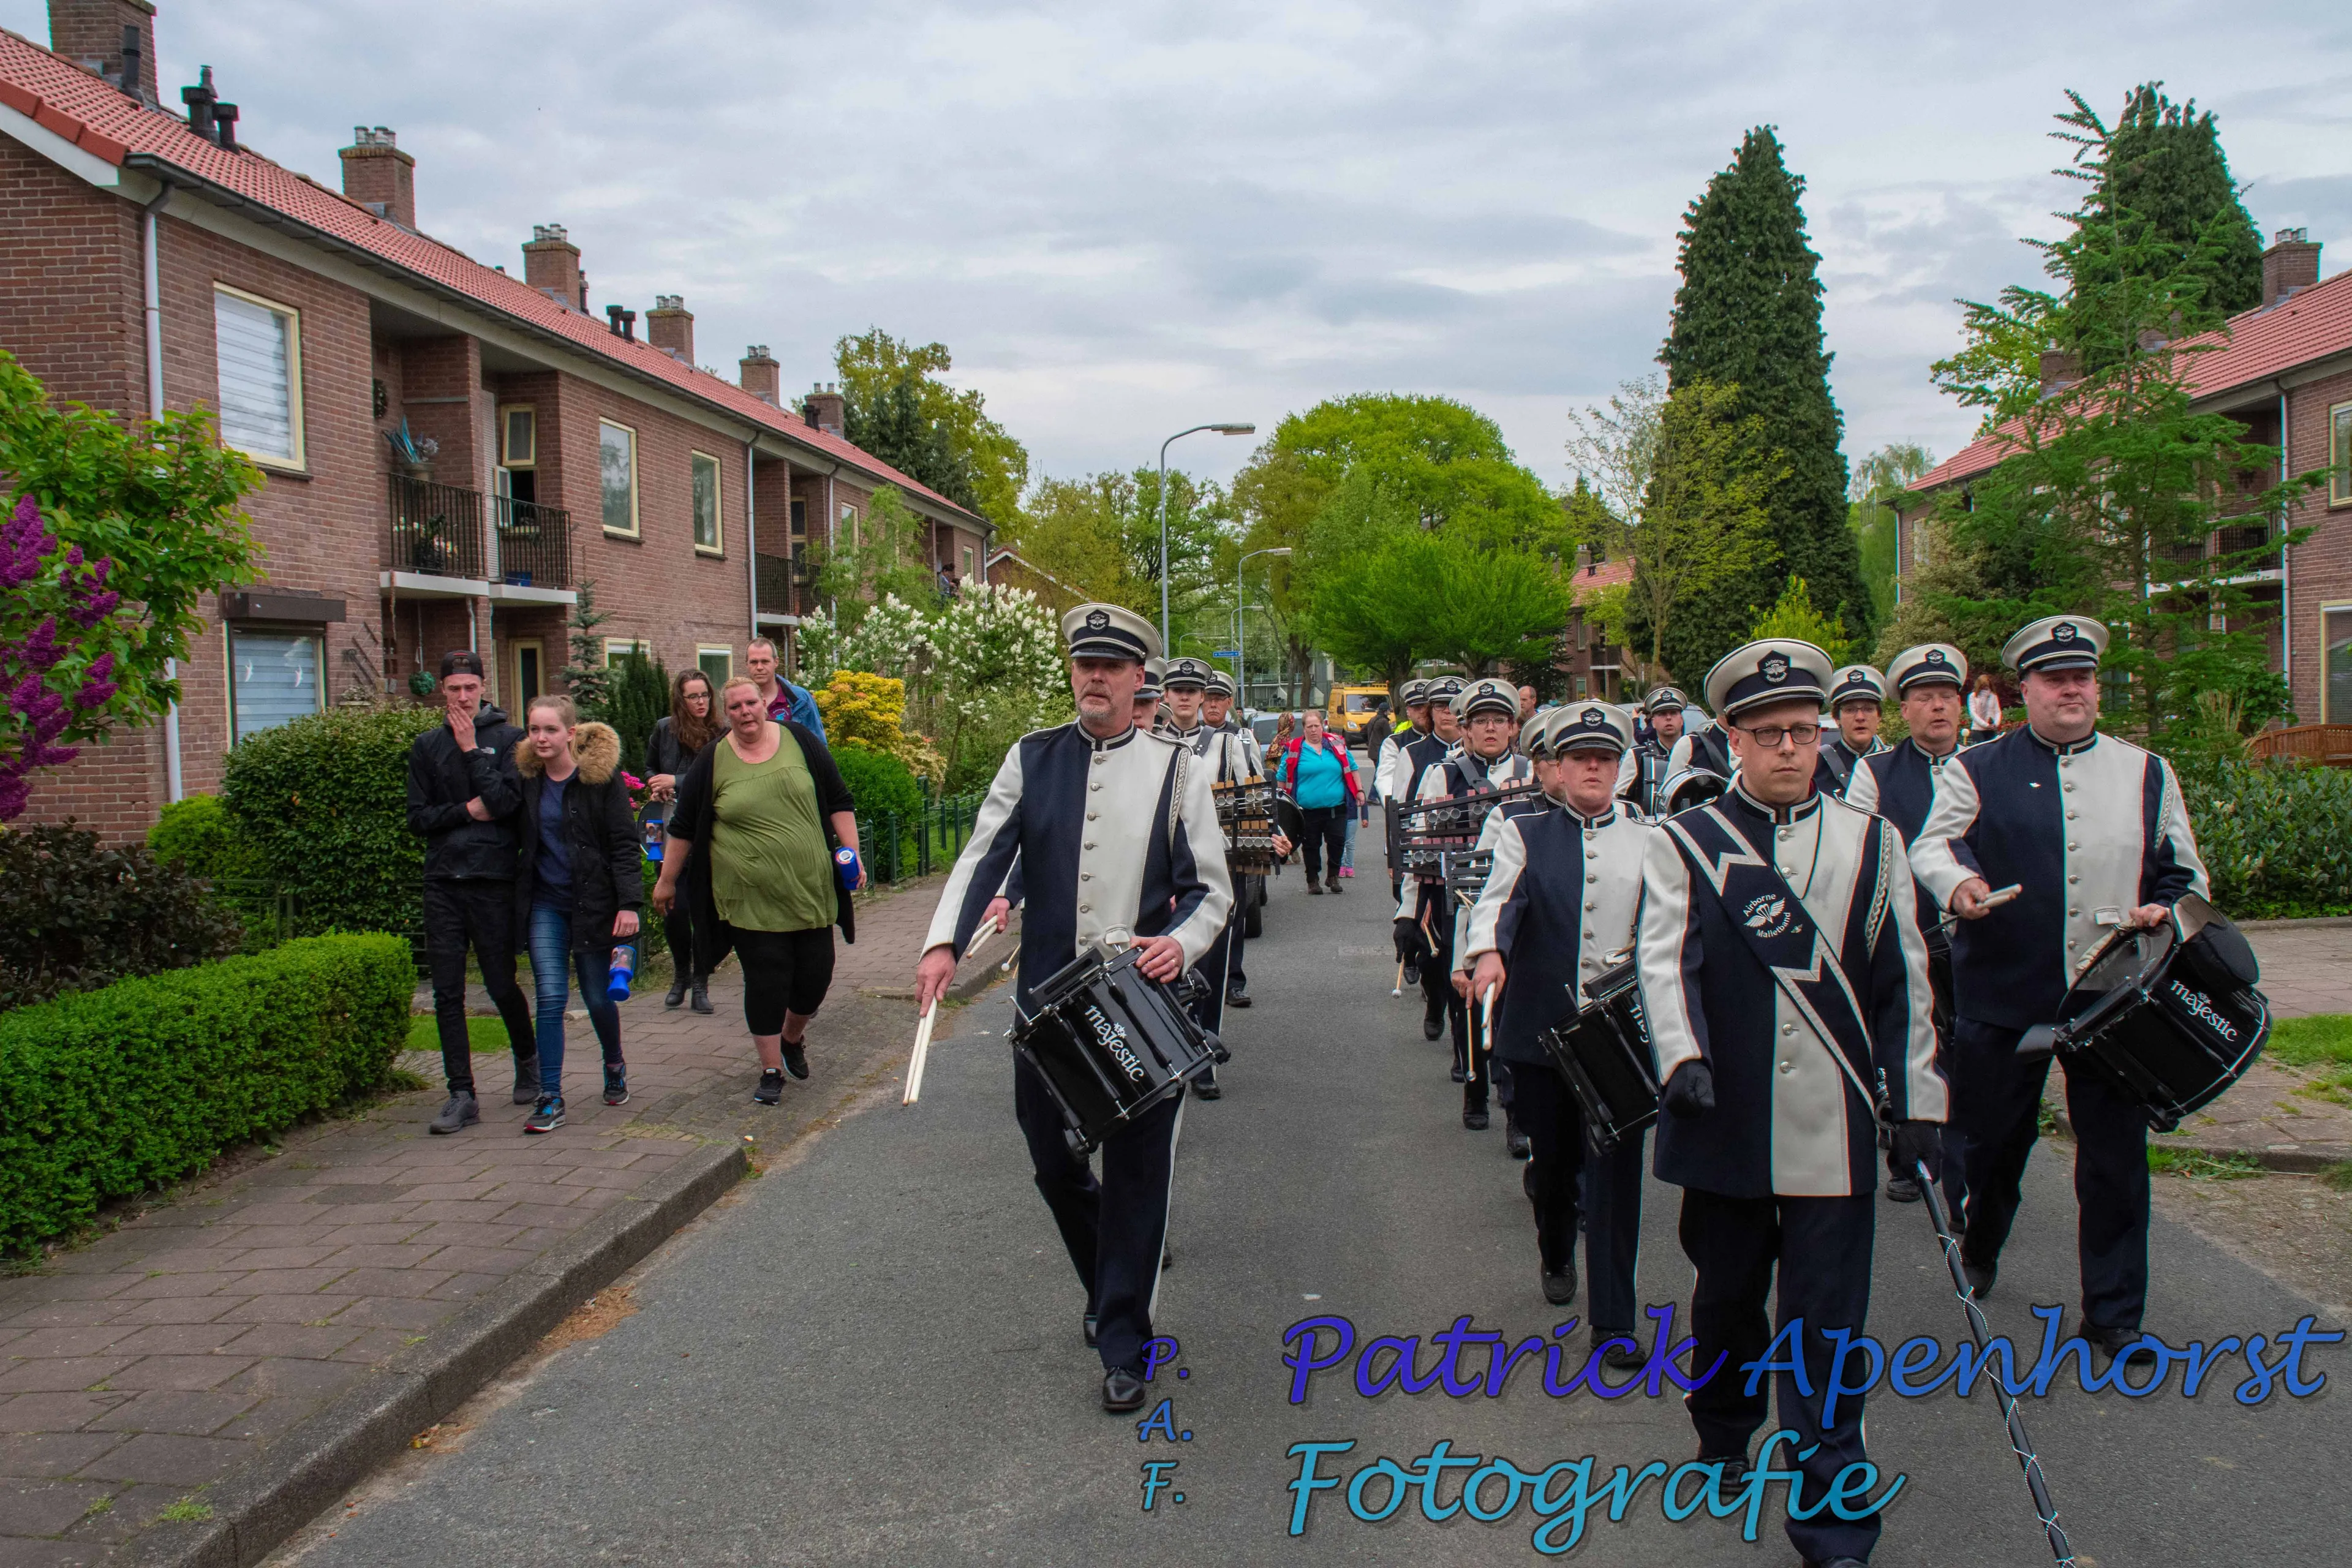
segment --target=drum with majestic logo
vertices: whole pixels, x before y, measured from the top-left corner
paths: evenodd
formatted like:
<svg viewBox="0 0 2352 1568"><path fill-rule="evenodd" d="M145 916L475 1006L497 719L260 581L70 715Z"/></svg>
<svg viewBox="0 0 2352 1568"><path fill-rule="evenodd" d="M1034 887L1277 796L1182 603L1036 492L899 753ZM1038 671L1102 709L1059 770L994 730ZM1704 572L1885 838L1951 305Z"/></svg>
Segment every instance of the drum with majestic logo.
<svg viewBox="0 0 2352 1568"><path fill-rule="evenodd" d="M2200 897L2180 899L2168 921L2150 929L2117 931L2093 953L2064 999L2052 1045L2063 1056L2092 1064L2139 1102L2152 1128L2165 1131L2224 1092L2250 1068L2272 1028L2266 999L2256 987L2260 969L2243 934Z"/></svg>
<svg viewBox="0 0 2352 1568"><path fill-rule="evenodd" d="M1230 1056L1216 1036L1202 1027L1172 988L1139 972L1140 949L1130 947L1114 953L1096 947L1034 988L1035 1011L1016 1023L1011 1033L1015 1052L1039 1072L1065 1118L1076 1150L1083 1154L1171 1095L1181 1094L1188 1081Z"/></svg>

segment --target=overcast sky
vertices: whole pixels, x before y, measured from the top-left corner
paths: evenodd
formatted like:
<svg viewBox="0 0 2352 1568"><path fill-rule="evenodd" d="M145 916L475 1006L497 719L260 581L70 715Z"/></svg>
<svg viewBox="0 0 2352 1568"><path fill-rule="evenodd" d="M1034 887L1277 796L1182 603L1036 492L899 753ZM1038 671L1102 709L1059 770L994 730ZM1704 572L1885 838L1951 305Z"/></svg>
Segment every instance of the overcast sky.
<svg viewBox="0 0 2352 1568"><path fill-rule="evenodd" d="M677 291L696 313L698 358L730 374L747 342L771 344L792 392L829 374L832 342L870 325L954 350L955 373L1031 450L1034 475L1147 464L1168 433L1206 420L1275 421L1323 397L1370 389L1447 394L1495 416L1527 464L1562 481L1567 412L1652 369L1674 290L1675 236L1684 209L1754 123L1774 123L1804 177L1850 459L1891 440L1954 451L1972 422L1928 385L1927 365L1956 342L1957 296L1983 297L2033 270L2018 237L2053 231L2050 211L2073 200L2046 132L2070 86L2107 113L2144 78L2213 110L2259 226L2307 226L2330 274L2352 263L2352 7L2340 0L1742 4L1319 3L772 4L750 0L159 0L159 55L167 99L207 62L251 146L331 184L354 122L391 125L415 158L420 226L486 262L518 267L532 223L562 222L583 249L595 310ZM1229 474L1252 443L1200 435L1175 449L1194 471ZM47 42L42 0L0 0L0 25Z"/></svg>

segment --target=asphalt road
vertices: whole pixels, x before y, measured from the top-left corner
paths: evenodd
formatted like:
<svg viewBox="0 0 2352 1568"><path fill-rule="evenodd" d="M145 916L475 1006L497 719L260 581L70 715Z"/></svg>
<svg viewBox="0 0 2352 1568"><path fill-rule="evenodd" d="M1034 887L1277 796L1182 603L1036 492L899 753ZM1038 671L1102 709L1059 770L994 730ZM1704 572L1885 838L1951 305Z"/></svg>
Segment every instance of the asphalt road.
<svg viewBox="0 0 2352 1568"><path fill-rule="evenodd" d="M1137 1421L1098 1409L1098 1364L1079 1341L1080 1293L1031 1180L1013 1118L1004 992L969 1007L934 1051L919 1107L879 1106L841 1126L662 1251L635 1276L636 1312L603 1337L559 1352L468 1415L477 1425L451 1452L410 1457L279 1557L320 1568L431 1563L1202 1564L1274 1562L1444 1564L1533 1558L1531 1508L1494 1523L1424 1521L1412 1500L1383 1524L1358 1522L1330 1490L1290 1538L1294 1442L1357 1440L1322 1473L1347 1475L1381 1454L1406 1463L1447 1438L1457 1454L1506 1455L1528 1471L1592 1454L1599 1468L1689 1458L1694 1438L1674 1399L1549 1397L1528 1366L1499 1398L1388 1394L1369 1402L1332 1373L1292 1406L1281 1334L1302 1316L1339 1312L1372 1335L1433 1333L1465 1313L1517 1340L1560 1321L1540 1298L1531 1223L1500 1132L1465 1133L1443 1047L1421 1041L1417 1005L1394 1001L1378 849L1342 898L1306 898L1297 875L1282 877L1249 965L1256 1007L1234 1018L1224 1100L1186 1109L1160 1329L1181 1341L1183 1381L1160 1373L1181 1441L1139 1444ZM2026 1410L2083 1563L2342 1563L2352 1549L2340 1479L2352 1418L2338 1397L2232 1404L2244 1363L2228 1362L2193 1402L2170 1390L2144 1400L2062 1391ZM1875 1562L1898 1565L2049 1562L1990 1398L1871 1399L1872 1457L1906 1479ZM2158 1223L2151 1325L2179 1340L2275 1332L2315 1308L2177 1226ZM1752 1545L1731 1520L1663 1521L1653 1482L1621 1524L1596 1510L1578 1559L1612 1563L1785 1564L1795 1560L1770 1510ZM1991 1310L1998 1330L2040 1341L2025 1303L2074 1300L2073 1205L2063 1152L2044 1146ZM1964 1332L1922 1210L1882 1205L1872 1331L1885 1342ZM1651 1184L1640 1273L1645 1300L1678 1300L1690 1279L1674 1236L1675 1193ZM1144 1460L1179 1460L1153 1510L1141 1509ZM2352 1365L2339 1345L2305 1361L2335 1384Z"/></svg>

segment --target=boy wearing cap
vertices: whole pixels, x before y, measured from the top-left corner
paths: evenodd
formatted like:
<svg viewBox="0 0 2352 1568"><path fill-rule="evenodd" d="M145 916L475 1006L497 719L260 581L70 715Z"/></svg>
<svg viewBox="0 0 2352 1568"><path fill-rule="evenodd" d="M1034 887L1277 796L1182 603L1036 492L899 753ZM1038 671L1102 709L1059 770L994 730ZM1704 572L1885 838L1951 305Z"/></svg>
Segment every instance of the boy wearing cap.
<svg viewBox="0 0 2352 1568"><path fill-rule="evenodd" d="M1640 1364L1632 1332L1638 1317L1634 1281L1644 1150L1640 1135L1623 1141L1605 1157L1589 1158L1578 1104L1537 1038L1579 1008L1585 990L1632 942L1650 828L1635 820L1614 797L1617 763L1632 743L1630 721L1605 702L1581 701L1541 714L1524 738L1546 798L1524 810L1500 809L1489 816L1480 843L1494 853L1493 868L1469 919L1464 944L1475 995L1502 992L1496 1024L1496 1068L1509 1073L1512 1119L1533 1149L1528 1186L1538 1229L1541 1285L1548 1303L1566 1306L1579 1289L1573 1252L1580 1219L1580 1179L1591 1206L1586 1230L1593 1342L1612 1365Z"/></svg>
<svg viewBox="0 0 2352 1568"><path fill-rule="evenodd" d="M1961 753L1945 768L1911 859L1921 884L1960 921L1951 938L1956 1011L1952 1058L1960 1171L1965 1180L1961 1261L1979 1295L1989 1293L2019 1205L2021 1176L2035 1142L2048 1056L2021 1061L2016 1048L2027 1029L2055 1022L2063 998L2112 928L2158 924L2180 897L2210 889L2177 778L2166 760L2097 730L2099 664L2108 641L2107 628L2088 616L2055 616L2026 626L2003 647L2003 662L2021 676L2027 724ZM2137 1104L2095 1070L2067 1068L2065 1092L2077 1146L2074 1172L2084 1336L2116 1355L2137 1342L2146 1300L2149 1194L2145 1117ZM1989 908L1988 894L2015 886L2014 899Z"/></svg>
<svg viewBox="0 0 2352 1568"><path fill-rule="evenodd" d="M1870 1294L1879 1129L1887 1126L1906 1164L1936 1164L1948 1090L1936 1065L1924 954L1899 837L1888 823L1816 790L1814 781L1831 662L1807 642L1770 639L1733 650L1709 672L1706 691L1735 752L1737 781L1718 802L1673 816L1650 841L1644 864L1636 969L1664 1090L1655 1146L1655 1174L1685 1190L1678 1233L1696 1272L1692 1300L1693 1366L1735 1368L1760 1358L1779 1330L1801 1318L1804 1377L1778 1373L1769 1412L1797 1438L1772 1460L1802 1472L1801 1500L1792 1491L1787 1533L1811 1568L1846 1568L1866 1562L1881 1529L1877 1514L1850 1521L1826 1506L1840 1471L1865 1458L1860 1398L1838 1398L1834 1421L1823 1421L1835 1331L1864 1333ZM1722 1462L1727 1482L1748 1468L1748 1444L1768 1415L1768 1398L1744 1376L1717 1374L1686 1396L1703 1462Z"/></svg>
<svg viewBox="0 0 2352 1568"><path fill-rule="evenodd" d="M1835 723L1835 732L1824 738L1821 746L1817 785L1826 793L1843 795L1861 760L1886 749L1878 738L1886 688L1885 678L1870 665L1848 665L1832 672L1828 705Z"/></svg>
<svg viewBox="0 0 2352 1568"><path fill-rule="evenodd" d="M1896 693L1909 738L1893 748L1880 747L1853 770L1843 796L1850 805L1885 816L1902 836L1906 847L1917 844L1941 773L1958 750L1969 661L1958 648L1948 644L1926 644L1904 649L1890 663L1887 673ZM1916 914L1927 946L1939 1062L1947 1068L1954 1017L1949 940L1932 896L1915 879ZM1921 1194L1914 1174L1895 1167L1891 1154L1885 1193L1891 1202L1918 1202Z"/></svg>
<svg viewBox="0 0 2352 1568"><path fill-rule="evenodd" d="M1635 771L1626 795L1646 818L1659 815L1659 788L1668 774L1671 757L1683 734L1685 696L1675 687L1664 686L1651 690L1641 706L1651 731L1651 739L1638 742L1631 751Z"/></svg>
<svg viewBox="0 0 2352 1568"><path fill-rule="evenodd" d="M1136 697L1160 641L1150 623L1118 605L1087 603L1064 616L1076 721L1028 734L1006 754L942 893L917 972L916 1007L925 1009L947 989L985 916L1006 913L1003 890L1018 867L1024 900L1015 1002L1024 1014L1034 1007L1034 988L1096 946L1135 945L1147 977L1171 983L1206 956L1225 927L1233 901L1209 775L1181 745L1135 725ZM1143 1366L1164 1247L1174 1153L1185 1096L1166 1098L1103 1141L1101 1180L1071 1148L1058 1105L1039 1073L1015 1058L1015 1110L1045 1197L1086 1293L1082 1329L1105 1367L1102 1403L1110 1411L1134 1410L1144 1399Z"/></svg>
<svg viewBox="0 0 2352 1568"><path fill-rule="evenodd" d="M1212 784L1239 783L1256 777L1251 749L1240 733L1206 723L1205 710L1213 682L1220 674L1201 658L1182 658L1169 661L1163 676L1168 718L1160 732L1187 748L1209 771ZM1202 1026L1213 1032L1222 1030L1224 1006L1249 1006L1243 967L1244 900L1254 893L1241 875L1233 876L1235 902L1225 931L1196 969L1206 987L1196 994L1192 1010ZM1193 1081L1193 1091L1203 1100L1215 1100L1222 1096L1213 1065Z"/></svg>
<svg viewBox="0 0 2352 1568"><path fill-rule="evenodd" d="M431 1133L452 1134L480 1119L465 1010L467 954L470 948L509 1036L516 1072L512 1103L533 1104L540 1089L537 1054L530 1012L516 983L513 887L519 865L514 819L522 797L514 755L525 735L496 706L484 703L484 662L477 651L457 649L443 656L439 685L446 702L445 722L417 737L408 751L406 804L408 829L425 839L423 911L438 1035L449 1096L428 1125Z"/></svg>

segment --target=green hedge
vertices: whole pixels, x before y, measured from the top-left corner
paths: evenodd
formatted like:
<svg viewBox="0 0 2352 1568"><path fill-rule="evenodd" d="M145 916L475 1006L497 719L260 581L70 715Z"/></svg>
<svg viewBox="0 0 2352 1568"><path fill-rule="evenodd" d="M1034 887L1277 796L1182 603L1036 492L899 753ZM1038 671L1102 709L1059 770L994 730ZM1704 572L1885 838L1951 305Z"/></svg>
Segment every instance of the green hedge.
<svg viewBox="0 0 2352 1568"><path fill-rule="evenodd" d="M2285 763L2175 759L2200 848L2212 879L2215 903L2235 919L2294 918L2352 914L2352 771Z"/></svg>
<svg viewBox="0 0 2352 1568"><path fill-rule="evenodd" d="M407 943L390 935L342 935L297 941L264 953L131 980L0 1016L0 1251L17 1252L90 1221L101 1204L197 1172L228 1148L382 1084L406 1035L415 976Z"/></svg>
<svg viewBox="0 0 2352 1568"><path fill-rule="evenodd" d="M902 821L911 821L922 807L922 793L910 770L897 758L854 744L845 744L833 750L832 753L854 803L856 816L879 820L886 812L897 811Z"/></svg>

